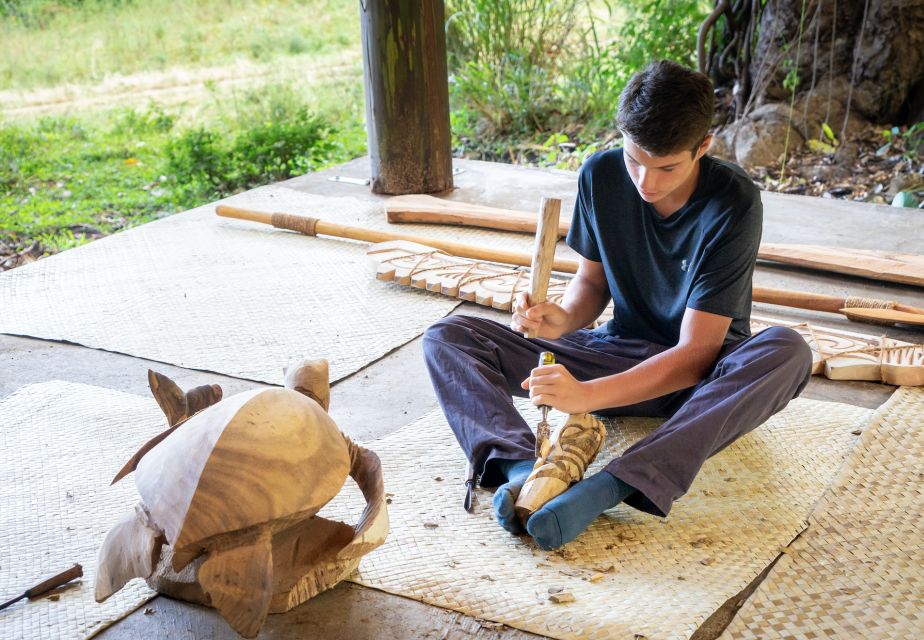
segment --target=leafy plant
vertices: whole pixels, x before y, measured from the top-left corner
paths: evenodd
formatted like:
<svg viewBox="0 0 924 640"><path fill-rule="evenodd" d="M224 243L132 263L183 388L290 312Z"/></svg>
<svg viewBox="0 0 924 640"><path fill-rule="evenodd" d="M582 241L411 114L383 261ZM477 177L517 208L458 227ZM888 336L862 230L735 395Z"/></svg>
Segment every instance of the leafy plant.
<svg viewBox="0 0 924 640"><path fill-rule="evenodd" d="M876 151L876 155L896 154L900 155L907 161L920 165L922 148L924 144L924 120L904 128L896 126L882 131L880 135L886 142Z"/></svg>

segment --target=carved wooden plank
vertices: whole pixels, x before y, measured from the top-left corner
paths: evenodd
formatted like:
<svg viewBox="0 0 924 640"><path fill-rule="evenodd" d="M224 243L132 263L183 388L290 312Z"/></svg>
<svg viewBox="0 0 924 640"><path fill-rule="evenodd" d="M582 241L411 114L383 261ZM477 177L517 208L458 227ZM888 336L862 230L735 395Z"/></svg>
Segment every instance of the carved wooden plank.
<svg viewBox="0 0 924 640"><path fill-rule="evenodd" d="M374 245L368 253L376 265L376 278L431 291L506 311L511 310L511 302L518 292L527 290L528 274L524 269L510 269L495 264L479 263L451 256L423 245L398 241ZM890 384L916 386L924 385L924 345L908 343L882 337L752 316L752 331L757 332L771 326L788 326L799 332L813 350L813 372L835 380L859 380L882 381ZM560 303L568 280L554 277L550 281L548 299ZM602 318L612 316L612 308L608 307Z"/></svg>
<svg viewBox="0 0 924 640"><path fill-rule="evenodd" d="M431 291L505 311L511 311L513 300L519 292L529 292L529 271L525 269L516 269L489 263L474 262L468 259L452 256L428 246L402 241L394 241L375 244L367 253L376 264L376 278ZM568 280L551 277L546 296L549 301L560 302Z"/></svg>
<svg viewBox="0 0 924 640"><path fill-rule="evenodd" d="M924 385L924 344L913 344L882 336L876 336L816 326L808 323L794 323L758 316L751 316L751 331L756 333L772 326L787 326L798 332L811 347L813 355L813 374L822 374L833 380L857 380L880 381L896 385L919 386Z"/></svg>

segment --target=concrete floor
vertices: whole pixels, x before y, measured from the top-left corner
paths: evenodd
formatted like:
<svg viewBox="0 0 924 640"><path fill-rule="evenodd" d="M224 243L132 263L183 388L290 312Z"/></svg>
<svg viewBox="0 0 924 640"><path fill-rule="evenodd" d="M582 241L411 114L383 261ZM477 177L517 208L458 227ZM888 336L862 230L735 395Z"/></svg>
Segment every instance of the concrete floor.
<svg viewBox="0 0 924 640"><path fill-rule="evenodd" d="M345 582L288 613L270 616L260 637L280 639L310 637L357 639L371 638L502 638L506 640L536 636L513 629L494 626L463 615ZM58 342L0 335L0 399L27 384L55 379L75 381L143 395L147 394L146 370L151 367L172 377L184 388L208 382L219 382L227 395L262 384ZM919 211L765 193L765 242L797 242L916 253L924 244L924 230ZM331 414L344 431L362 442L389 433L437 406L422 364L420 337L333 386ZM540 195L562 197L564 213L572 211L577 175L570 172L533 169L473 161L456 161L456 189L444 197L508 208L536 210ZM234 638L238 637L213 610L159 597L98 636L106 640L137 638ZM837 276L759 264L754 284L833 294L850 294L893 299L924 307L924 290L898 285L880 285L847 276ZM330 179L335 177L368 178L369 160L361 158L336 168L286 181L284 187L317 194L377 199L366 186ZM816 376L803 396L874 408L886 400L895 387L863 382L833 382ZM900 340L921 341L921 333L908 328L883 328L850 322L840 316L788 310L756 304L754 313L873 334L885 333ZM729 622L739 604L760 581L758 577L747 590L730 599L694 636L698 640L714 639ZM507 315L466 302L455 311L502 319ZM389 397L387 405L370 399Z"/></svg>

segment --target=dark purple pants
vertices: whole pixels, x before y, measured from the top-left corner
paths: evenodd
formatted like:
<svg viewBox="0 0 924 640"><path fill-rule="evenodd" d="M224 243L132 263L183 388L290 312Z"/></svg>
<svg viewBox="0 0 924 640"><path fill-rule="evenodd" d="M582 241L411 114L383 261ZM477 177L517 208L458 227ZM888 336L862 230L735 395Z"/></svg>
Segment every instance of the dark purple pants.
<svg viewBox="0 0 924 640"><path fill-rule="evenodd" d="M708 375L696 386L637 404L596 412L605 416L644 416L669 418L660 427L608 463L605 470L638 490L625 501L632 506L664 517L675 500L685 494L705 460L767 420L801 392L810 378L811 350L795 331L775 326L745 340L724 347ZM424 355L433 386L449 425L485 487L497 486L502 481L490 459L534 459L535 436L514 406L510 395L529 397L519 386L537 364L539 352L547 350L578 380L587 380L622 372L667 348L644 340L618 338L598 331L580 330L556 340L528 340L504 324L469 316L449 316L432 325L424 335Z"/></svg>

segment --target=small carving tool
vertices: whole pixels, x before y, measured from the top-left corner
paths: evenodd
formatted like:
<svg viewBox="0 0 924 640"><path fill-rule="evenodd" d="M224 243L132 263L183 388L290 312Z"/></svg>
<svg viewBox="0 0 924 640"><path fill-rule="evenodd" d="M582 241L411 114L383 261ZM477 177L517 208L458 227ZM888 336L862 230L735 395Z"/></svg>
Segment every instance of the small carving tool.
<svg viewBox="0 0 924 640"><path fill-rule="evenodd" d="M34 599L70 581L83 575L82 566L76 563L74 566L41 582L27 590L22 594L0 605L0 611L24 598Z"/></svg>
<svg viewBox="0 0 924 640"><path fill-rule="evenodd" d="M541 453L543 445L550 438L550 426L547 419L550 408L548 405L540 405L539 409L541 413L541 420L538 422L536 430L536 439L535 454L537 458L541 457ZM539 366L555 364L555 357L553 353L546 351L542 351L539 357Z"/></svg>

